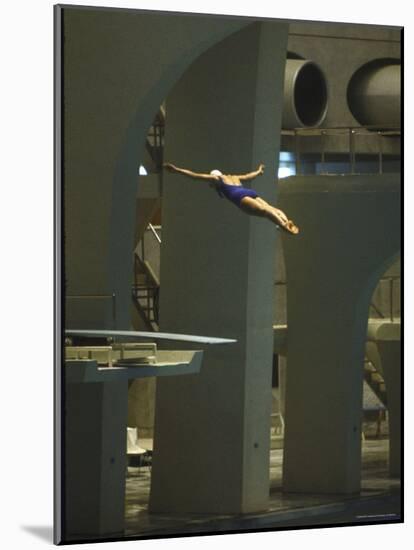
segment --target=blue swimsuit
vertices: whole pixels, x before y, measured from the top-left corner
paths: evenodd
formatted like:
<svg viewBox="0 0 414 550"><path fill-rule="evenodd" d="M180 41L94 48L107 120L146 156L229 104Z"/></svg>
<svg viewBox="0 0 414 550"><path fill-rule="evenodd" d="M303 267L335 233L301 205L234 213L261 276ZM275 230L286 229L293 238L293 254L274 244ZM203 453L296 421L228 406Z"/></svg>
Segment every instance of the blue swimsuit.
<svg viewBox="0 0 414 550"><path fill-rule="evenodd" d="M217 191L221 197L225 197L239 207L241 200L245 197L250 197L255 198L259 196L254 190L250 189L240 186L227 184L220 180L220 183L217 187Z"/></svg>

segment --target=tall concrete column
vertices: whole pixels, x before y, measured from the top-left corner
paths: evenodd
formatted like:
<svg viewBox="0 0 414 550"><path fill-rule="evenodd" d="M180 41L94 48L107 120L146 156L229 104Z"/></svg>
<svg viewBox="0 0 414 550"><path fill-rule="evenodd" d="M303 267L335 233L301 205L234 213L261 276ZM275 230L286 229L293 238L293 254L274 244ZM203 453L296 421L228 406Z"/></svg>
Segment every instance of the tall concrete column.
<svg viewBox="0 0 414 550"><path fill-rule="evenodd" d="M161 256L161 277L160 320L162 329L237 338L237 344L206 351L201 374L181 380L159 380L157 384L154 449L150 506L152 512L242 513L266 509L269 489L269 460L273 337L272 332L272 304L275 227L266 220L249 217L229 202L221 199L205 183L169 174L165 179L163 201L163 240ZM278 156L287 24L267 23L253 24L227 38L201 56L185 74L168 98L165 159L200 172L217 168L226 173L242 173L252 170L262 161L266 166L265 175L255 180L252 185L263 196L274 203L276 162Z"/></svg>
<svg viewBox="0 0 414 550"><path fill-rule="evenodd" d="M398 175L378 176L338 176L288 178L280 183L280 205L300 226L301 232L297 237L283 236L287 274L288 302L288 341L283 486L285 491L300 492L341 493L359 492L360 486L361 432L363 365L370 299L379 278L398 253L400 246L400 183Z"/></svg>

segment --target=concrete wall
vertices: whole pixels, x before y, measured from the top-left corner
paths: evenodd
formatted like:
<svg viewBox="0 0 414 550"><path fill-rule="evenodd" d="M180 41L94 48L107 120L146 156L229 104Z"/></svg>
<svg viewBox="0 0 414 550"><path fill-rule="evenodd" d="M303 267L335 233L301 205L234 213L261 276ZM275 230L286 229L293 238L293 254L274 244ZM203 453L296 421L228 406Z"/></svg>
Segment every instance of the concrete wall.
<svg viewBox="0 0 414 550"><path fill-rule="evenodd" d="M358 122L352 115L347 103L346 93L348 84L352 76L358 68L370 61L380 58L391 58L400 59L401 55L400 29L392 28L348 24L293 22L290 27L288 46L289 51L313 61L319 65L327 78L329 103L327 115L322 127L348 126L359 126Z"/></svg>
<svg viewBox="0 0 414 550"><path fill-rule="evenodd" d="M394 27L384 27L361 25L328 23L292 22L290 26L288 45L289 52L301 57L316 62L326 76L328 91L328 108L326 117L321 126L325 128L359 126L359 123L352 114L347 101L347 90L349 82L355 72L363 65L375 59L386 58L401 59L401 29ZM328 151L345 151L349 150L348 138L331 136L326 139L326 146ZM375 153L379 150L376 139L368 139L361 136L356 138L357 151ZM388 153L399 154L400 148L399 140L388 138L382 140L383 151ZM302 138L301 143L303 150L308 149L314 151L316 147L311 145L313 140ZM283 144L293 151L293 141L284 137ZM321 147L318 139L317 141L317 147Z"/></svg>
<svg viewBox="0 0 414 550"><path fill-rule="evenodd" d="M135 199L139 165L142 161L146 134L156 112L171 88L185 70L199 55L213 44L248 24L246 19L174 15L124 10L67 7L63 8L64 116L64 168L63 179L65 199L65 271L68 295L116 295L115 322L112 317L112 300L95 298L67 300L67 327L130 328L130 288L133 268L132 259L135 223Z"/></svg>

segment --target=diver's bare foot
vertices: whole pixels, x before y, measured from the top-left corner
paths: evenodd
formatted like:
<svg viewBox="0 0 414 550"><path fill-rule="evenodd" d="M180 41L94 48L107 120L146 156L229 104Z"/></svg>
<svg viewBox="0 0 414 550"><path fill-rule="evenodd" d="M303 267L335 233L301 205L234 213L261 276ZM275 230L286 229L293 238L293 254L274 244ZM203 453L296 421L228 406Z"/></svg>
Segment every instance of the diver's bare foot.
<svg viewBox="0 0 414 550"><path fill-rule="evenodd" d="M293 221L288 219L284 212L279 209L275 208L273 210L276 219L276 223L277 223L279 227L288 232L295 235L299 233L299 228L295 225Z"/></svg>
<svg viewBox="0 0 414 550"><path fill-rule="evenodd" d="M297 235L299 232L299 228L296 226L292 220L288 220L286 224L280 227L283 227L281 228L292 234Z"/></svg>

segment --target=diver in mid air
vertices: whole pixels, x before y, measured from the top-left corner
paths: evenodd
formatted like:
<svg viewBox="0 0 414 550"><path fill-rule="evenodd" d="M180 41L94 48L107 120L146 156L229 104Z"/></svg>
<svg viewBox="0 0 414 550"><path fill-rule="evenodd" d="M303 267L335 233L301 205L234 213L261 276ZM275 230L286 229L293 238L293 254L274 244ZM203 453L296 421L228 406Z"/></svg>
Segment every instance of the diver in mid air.
<svg viewBox="0 0 414 550"><path fill-rule="evenodd" d="M299 233L299 228L279 209L271 205L261 198L258 195L254 190L243 187L241 182L251 180L264 173L264 165L261 163L256 171L240 175L236 175L222 174L218 169L212 170L209 174L203 173L197 173L187 169L180 168L170 163L164 163L163 166L167 169L172 172L180 173L195 179L200 179L208 181L210 186L214 188L220 196L226 198L247 214L266 218L286 231L295 235Z"/></svg>

